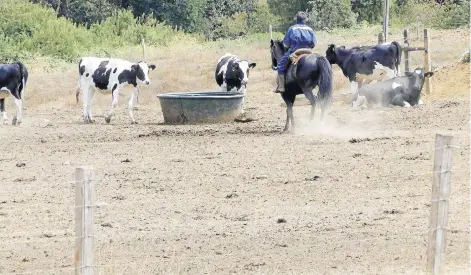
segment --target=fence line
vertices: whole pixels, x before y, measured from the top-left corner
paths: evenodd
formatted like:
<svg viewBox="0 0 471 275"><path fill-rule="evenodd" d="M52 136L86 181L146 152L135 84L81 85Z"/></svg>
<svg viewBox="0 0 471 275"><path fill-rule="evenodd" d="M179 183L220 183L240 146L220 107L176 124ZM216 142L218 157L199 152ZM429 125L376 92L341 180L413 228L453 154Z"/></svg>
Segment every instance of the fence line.
<svg viewBox="0 0 471 275"><path fill-rule="evenodd" d="M170 226L153 227L142 236L130 234L119 234L110 236L105 234L96 234L91 230L85 228L94 226L93 222L86 225L87 221L82 214L87 212L92 213L93 209L115 207L124 207L137 204L125 204L115 203L111 204L94 202L91 195L89 199L85 200L80 203L80 199L76 201L76 206L66 208L70 209L74 208L76 215L76 219L82 218L82 232L86 234L78 234L76 229L74 238L70 232L70 236L56 236L46 237L41 240L14 240L17 238L0 238L2 240L7 243L22 243L47 242L61 240L75 240L76 245L81 244L78 248L82 256L75 258L75 267L70 269L81 270L82 274L93 274L93 268L101 266L93 264L93 251L94 241L101 239L107 240L111 238L118 238L123 241L138 239L142 241L152 239L160 239L162 235L155 237L146 237L157 228L169 229L194 227L196 223L180 226ZM385 233L380 233L380 236L361 238L355 238L359 235L375 233L362 230L355 230L344 228L338 228L334 229L338 243L351 243L385 239L387 240L403 238L407 238L429 234L429 237L437 235L441 237L446 236L445 232L460 233L470 233L469 227L464 229L458 228L453 229L448 227L446 223L437 222L435 226L430 225L428 230L415 232L400 232L396 231ZM401 174L379 175L378 178L398 178L433 175L434 182L438 179L449 179L449 175L456 172L469 171L469 169L451 169L451 163L447 166L435 165L434 170L426 172L411 174ZM99 179L93 179L90 175L83 178L77 177L75 181L69 181L64 183L69 184L74 184L76 188L76 199L78 192L78 186L84 186L80 188L89 188L86 184L102 182L106 177ZM441 145L437 143L431 150L435 155L436 165L437 163L437 156L443 152L449 152L449 155L455 149L465 148L460 146L449 144ZM429 201L434 205L448 205L449 200L449 196L435 196ZM332 235L327 229L323 235L321 230L314 238L321 240L332 240ZM212 196L211 199L225 201L240 202L240 200ZM431 153L427 149L408 153L406 154ZM431 248L436 246L430 246L430 237L429 239L429 255L437 255L438 252L431 254ZM186 255L182 255L178 257L199 258L199 257ZM14 274L34 274L39 271L34 271L30 273L11 273ZM212 209L203 209L204 213L211 212ZM300 188L301 191L308 195L307 190ZM389 198L391 199L398 198L396 195ZM55 270L66 270L64 269L50 269L50 271ZM219 209L213 208L216 214ZM2 204L0 209L5 209ZM80 168L85 172L86 168ZM174 232L168 231L169 235ZM442 251L443 247L437 249ZM44 234L51 234L49 231ZM220 217L230 219L230 217ZM92 192L92 190L84 192ZM83 251L80 247L84 247ZM124 266L121 262L120 266Z"/></svg>

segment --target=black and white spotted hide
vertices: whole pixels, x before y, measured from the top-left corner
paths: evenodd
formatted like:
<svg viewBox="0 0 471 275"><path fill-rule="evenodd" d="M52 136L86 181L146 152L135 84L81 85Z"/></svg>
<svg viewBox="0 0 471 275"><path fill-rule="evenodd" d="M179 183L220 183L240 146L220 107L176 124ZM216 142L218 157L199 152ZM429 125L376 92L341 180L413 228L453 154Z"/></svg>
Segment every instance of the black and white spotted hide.
<svg viewBox="0 0 471 275"><path fill-rule="evenodd" d="M26 67L19 61L11 64L0 64L0 111L2 114L3 120L3 124L8 124L8 118L7 114L5 110L5 99L11 96L13 97L17 110L15 115L12 120L12 125L20 125L22 121L23 115L23 97L25 90L26 84L28 77L28 72Z"/></svg>

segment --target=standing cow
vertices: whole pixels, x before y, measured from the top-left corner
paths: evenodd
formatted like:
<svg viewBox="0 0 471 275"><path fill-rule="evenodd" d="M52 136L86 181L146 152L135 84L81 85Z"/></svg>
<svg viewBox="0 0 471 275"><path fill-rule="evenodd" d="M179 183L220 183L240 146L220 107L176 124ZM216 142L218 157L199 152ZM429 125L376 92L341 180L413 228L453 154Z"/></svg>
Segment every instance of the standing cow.
<svg viewBox="0 0 471 275"><path fill-rule="evenodd" d="M245 60L241 60L238 56L228 53L221 57L218 61L216 66L215 77L217 83L221 91L226 92L236 92L241 93L245 95L249 75L249 69L255 67L256 63ZM242 104L245 105L245 96Z"/></svg>
<svg viewBox="0 0 471 275"><path fill-rule="evenodd" d="M118 98L121 92L128 96L128 114L131 120L131 124L136 124L132 111L134 96L138 97L139 91L139 85L143 83L149 86L150 82L148 72L155 69L155 65L149 65L145 62L133 63L125 60L109 58L85 57L79 61L79 86L76 92L76 98L78 103L78 98L81 88L83 92L83 118L85 123L94 123L91 110L92 99L96 88L101 94L112 94L112 102L110 110L105 116L105 121L109 123L114 113L114 109L118 103ZM129 85L135 88L132 92L119 91L124 85Z"/></svg>
<svg viewBox="0 0 471 275"><path fill-rule="evenodd" d="M385 43L378 45L370 46L354 47L350 49L346 49L344 46L338 47L332 44L328 46L326 53L326 57L331 64L337 64L341 69L344 75L348 78L351 83L351 95L355 94L362 85L370 83L375 80L378 81L383 81L395 77L399 74L399 69L401 61L402 49L399 43L395 41L389 43Z"/></svg>
<svg viewBox="0 0 471 275"><path fill-rule="evenodd" d="M361 87L358 92L352 97L354 98L353 105L355 107L359 107L366 103L367 103L368 107L375 106L380 106L385 107L391 105L395 106L408 107L419 105L422 103L420 99L421 93L426 77L430 77L433 76L433 72L426 72L421 68L417 68L412 72L406 72L404 76L395 77L382 82L369 84Z"/></svg>
<svg viewBox="0 0 471 275"><path fill-rule="evenodd" d="M17 108L16 115L12 120L12 125L20 125L22 121L23 101L23 96L25 92L26 83L28 78L28 72L25 66L21 62L17 61L17 62L10 64L0 64L0 111L2 114L3 120L3 124L8 124L8 119L7 114L5 110L5 98L9 97L10 95L14 97L14 101Z"/></svg>

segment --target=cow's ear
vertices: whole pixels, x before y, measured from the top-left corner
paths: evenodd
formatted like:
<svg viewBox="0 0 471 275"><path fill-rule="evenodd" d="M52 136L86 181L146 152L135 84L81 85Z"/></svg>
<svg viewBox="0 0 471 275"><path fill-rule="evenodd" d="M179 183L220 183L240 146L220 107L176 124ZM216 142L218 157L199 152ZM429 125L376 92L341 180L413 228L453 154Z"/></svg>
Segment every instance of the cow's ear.
<svg viewBox="0 0 471 275"><path fill-rule="evenodd" d="M149 65L149 69L151 70L155 70L156 66L154 65Z"/></svg>
<svg viewBox="0 0 471 275"><path fill-rule="evenodd" d="M249 63L249 68L254 68L256 65L256 63L252 62L253 63Z"/></svg>
<svg viewBox="0 0 471 275"><path fill-rule="evenodd" d="M432 77L434 73L435 72L427 72L427 74L426 72L424 76L427 77Z"/></svg>
<svg viewBox="0 0 471 275"><path fill-rule="evenodd" d="M270 46L273 47L274 46L274 42L272 38L270 41Z"/></svg>

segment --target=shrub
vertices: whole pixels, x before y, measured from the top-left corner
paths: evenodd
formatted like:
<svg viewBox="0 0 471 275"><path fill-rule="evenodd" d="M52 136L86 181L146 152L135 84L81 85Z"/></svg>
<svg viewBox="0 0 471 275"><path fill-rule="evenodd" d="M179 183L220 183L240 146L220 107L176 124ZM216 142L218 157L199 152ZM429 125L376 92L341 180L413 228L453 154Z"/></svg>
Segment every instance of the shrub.
<svg viewBox="0 0 471 275"><path fill-rule="evenodd" d="M350 5L350 0L314 0L309 2L312 7L312 11L310 13L310 25L314 28L320 30L327 30L335 28L349 28L355 25L357 17L357 15L352 12Z"/></svg>
<svg viewBox="0 0 471 275"><path fill-rule="evenodd" d="M391 11L391 22L393 26L402 27L415 23L418 21L424 25L433 28L442 29L464 27L469 26L470 11L468 3L453 3L437 4L436 2L426 3L419 0L408 1L401 5L396 2Z"/></svg>

